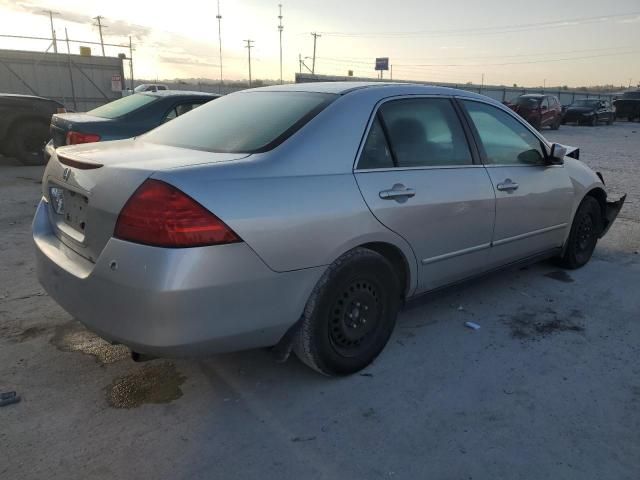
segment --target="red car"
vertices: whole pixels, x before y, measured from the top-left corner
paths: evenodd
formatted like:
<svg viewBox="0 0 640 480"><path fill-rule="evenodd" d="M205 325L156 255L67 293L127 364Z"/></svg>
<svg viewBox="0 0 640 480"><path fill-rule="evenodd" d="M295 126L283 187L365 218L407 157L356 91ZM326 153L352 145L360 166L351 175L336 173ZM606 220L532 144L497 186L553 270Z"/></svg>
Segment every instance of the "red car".
<svg viewBox="0 0 640 480"><path fill-rule="evenodd" d="M535 128L539 130L547 126L554 130L558 129L561 123L562 117L562 108L560 102L556 96L541 94L525 94L516 98L510 107Z"/></svg>

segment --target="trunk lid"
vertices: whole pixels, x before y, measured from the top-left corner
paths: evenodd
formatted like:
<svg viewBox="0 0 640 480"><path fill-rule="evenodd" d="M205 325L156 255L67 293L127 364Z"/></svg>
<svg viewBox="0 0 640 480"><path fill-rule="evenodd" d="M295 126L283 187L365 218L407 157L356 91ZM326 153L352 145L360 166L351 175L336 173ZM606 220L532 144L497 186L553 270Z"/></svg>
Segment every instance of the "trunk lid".
<svg viewBox="0 0 640 480"><path fill-rule="evenodd" d="M47 166L43 181L43 195L49 203L49 218L59 239L77 253L95 263L106 244L112 236L119 213L126 202L137 188L156 171L182 167L196 164L226 162L246 158L249 154L232 154L205 152L147 143L135 139L57 148Z"/></svg>
<svg viewBox="0 0 640 480"><path fill-rule="evenodd" d="M50 133L55 147L66 145L66 133L72 130L84 133L93 133L100 134L100 130L105 124L114 120L95 116L84 113L65 113L63 114L53 114L50 126Z"/></svg>

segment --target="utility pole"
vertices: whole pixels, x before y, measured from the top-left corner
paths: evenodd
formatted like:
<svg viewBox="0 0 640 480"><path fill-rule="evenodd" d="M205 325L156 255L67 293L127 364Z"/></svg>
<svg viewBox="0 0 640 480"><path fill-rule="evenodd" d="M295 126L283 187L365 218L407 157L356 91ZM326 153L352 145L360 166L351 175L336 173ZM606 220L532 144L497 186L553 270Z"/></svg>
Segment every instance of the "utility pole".
<svg viewBox="0 0 640 480"><path fill-rule="evenodd" d="M129 54L130 74L130 87L133 94L134 86L133 65L132 50L133 52L132 45L132 40L130 35L129 38L129 50L130 56Z"/></svg>
<svg viewBox="0 0 640 480"><path fill-rule="evenodd" d="M219 51L219 61L220 75L220 79L219 94L222 90L223 76L222 56L221 35L221 21L222 17L220 13L220 1L218 0L217 5L217 15L216 17L218 21Z"/></svg>
<svg viewBox="0 0 640 480"><path fill-rule="evenodd" d="M546 90L546 79L547 78L543 79L543 90Z"/></svg>
<svg viewBox="0 0 640 480"><path fill-rule="evenodd" d="M317 38L322 36L321 35L314 32L311 33L314 39L313 48L313 52L312 69L311 73L315 76L315 71L316 51L316 46Z"/></svg>
<svg viewBox="0 0 640 480"><path fill-rule="evenodd" d="M102 29L103 27L101 21L103 17L99 15L93 18L98 22L94 25L98 27L99 31L100 40L102 51L103 58L105 55L106 57L105 53L103 37Z"/></svg>
<svg viewBox="0 0 640 480"><path fill-rule="evenodd" d="M302 62L303 64L301 54L299 54L299 72L302 73Z"/></svg>
<svg viewBox="0 0 640 480"><path fill-rule="evenodd" d="M252 40L248 39L244 40L242 40L248 44L244 47L248 49L248 57L249 77L249 87L250 89L252 85L251 64L251 48L253 48L253 43L256 43Z"/></svg>
<svg viewBox="0 0 640 480"><path fill-rule="evenodd" d="M278 19L279 17L279 23L278 27L279 33L280 55L280 84L284 83L283 82L282 65L282 34L284 26L282 24L282 6L283 5L279 4L279 14Z"/></svg>
<svg viewBox="0 0 640 480"><path fill-rule="evenodd" d="M390 80L393 80L393 65L390 65Z"/></svg>
<svg viewBox="0 0 640 480"><path fill-rule="evenodd" d="M481 89L481 92L484 87L484 73L482 73Z"/></svg>
<svg viewBox="0 0 640 480"><path fill-rule="evenodd" d="M65 26L65 36L68 55L68 66L70 81L73 103L74 110L77 111L77 105L73 78L72 69L72 63L70 51L69 39L67 29Z"/></svg>
<svg viewBox="0 0 640 480"><path fill-rule="evenodd" d="M53 23L53 15L58 13L51 10L45 10L43 11L49 14L51 30L52 40L52 42L54 53L58 53L57 46L57 42L56 35Z"/></svg>

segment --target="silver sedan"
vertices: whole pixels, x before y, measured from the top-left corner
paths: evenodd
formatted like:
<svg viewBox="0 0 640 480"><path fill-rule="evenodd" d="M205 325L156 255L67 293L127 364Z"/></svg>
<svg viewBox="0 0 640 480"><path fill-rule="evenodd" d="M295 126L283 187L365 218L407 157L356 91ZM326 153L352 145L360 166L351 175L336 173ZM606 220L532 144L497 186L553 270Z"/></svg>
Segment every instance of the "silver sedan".
<svg viewBox="0 0 640 480"><path fill-rule="evenodd" d="M302 84L262 88L235 93L203 106L136 139L59 148L48 163L43 180L43 195L33 222L39 280L52 297L72 315L106 339L127 345L135 352L161 356L194 355L277 345L283 357L293 350L304 363L324 374L348 374L364 368L381 352L392 332L399 309L407 299L519 262L552 257L569 269L587 264L598 241L611 225L625 200L609 198L601 177L578 160L578 150L550 143L506 107L484 96L451 89L416 85L349 82Z"/></svg>

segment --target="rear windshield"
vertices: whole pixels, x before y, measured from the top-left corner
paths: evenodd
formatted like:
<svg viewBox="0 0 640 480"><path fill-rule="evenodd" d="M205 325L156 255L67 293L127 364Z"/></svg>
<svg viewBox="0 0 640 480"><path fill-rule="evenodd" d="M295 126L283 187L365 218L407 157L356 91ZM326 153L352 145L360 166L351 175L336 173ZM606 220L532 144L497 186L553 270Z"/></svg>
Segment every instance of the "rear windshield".
<svg viewBox="0 0 640 480"><path fill-rule="evenodd" d="M237 93L221 97L214 102L210 102L184 116L179 117L153 130L142 137L145 141L167 145L215 152L236 153L256 153L272 149L294 133L330 103L338 95L306 92L253 91Z"/></svg>
<svg viewBox="0 0 640 480"><path fill-rule="evenodd" d="M527 107L537 107L540 103L542 98L538 97L520 97L516 99L516 103L518 106Z"/></svg>
<svg viewBox="0 0 640 480"><path fill-rule="evenodd" d="M576 100L572 105L572 106L581 107L591 107L598 106L600 102L600 100Z"/></svg>
<svg viewBox="0 0 640 480"><path fill-rule="evenodd" d="M623 98L628 99L639 99L640 101L640 92L627 92L623 94Z"/></svg>
<svg viewBox="0 0 640 480"><path fill-rule="evenodd" d="M134 94L114 101L92 110L86 113L94 116L111 119L117 118L132 112L142 107L143 106L158 100L159 97L148 95L138 94Z"/></svg>

